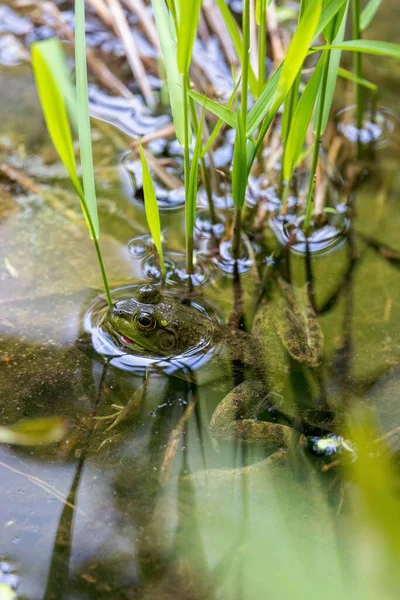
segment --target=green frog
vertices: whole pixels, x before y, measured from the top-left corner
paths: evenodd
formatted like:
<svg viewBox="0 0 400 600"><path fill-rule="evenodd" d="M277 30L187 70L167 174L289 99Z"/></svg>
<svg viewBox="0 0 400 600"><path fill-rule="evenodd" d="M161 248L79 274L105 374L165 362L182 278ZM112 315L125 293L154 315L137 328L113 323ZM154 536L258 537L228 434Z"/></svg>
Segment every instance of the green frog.
<svg viewBox="0 0 400 600"><path fill-rule="evenodd" d="M288 355L300 363L313 369L321 366L323 355L323 335L305 289L301 298L297 298L294 288L282 279L278 277L278 288L273 298L259 307L253 321L251 334L236 330L234 331L210 318L204 313L182 302L178 297L161 293L158 289L150 285L140 286L132 298L118 301L109 309L106 318L106 329L128 352L133 350L143 352L160 360L176 357L193 348L205 348L222 343L232 360L240 360L246 367L247 378L225 396L215 410L211 418L210 429L215 436L232 440L240 438L245 441L285 447L291 445L292 429L285 425L257 420L257 416L271 404L271 397L281 393L289 372Z"/></svg>

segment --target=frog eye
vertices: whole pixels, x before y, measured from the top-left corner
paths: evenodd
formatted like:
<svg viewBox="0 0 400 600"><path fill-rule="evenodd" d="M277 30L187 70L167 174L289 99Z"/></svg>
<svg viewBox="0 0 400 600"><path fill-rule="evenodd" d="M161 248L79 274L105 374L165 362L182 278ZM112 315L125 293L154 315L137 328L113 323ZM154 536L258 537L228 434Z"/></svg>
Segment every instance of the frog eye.
<svg viewBox="0 0 400 600"><path fill-rule="evenodd" d="M145 332L150 332L154 330L156 326L156 321L154 317L149 313L143 312L139 312L135 317L135 321L137 326L140 331Z"/></svg>

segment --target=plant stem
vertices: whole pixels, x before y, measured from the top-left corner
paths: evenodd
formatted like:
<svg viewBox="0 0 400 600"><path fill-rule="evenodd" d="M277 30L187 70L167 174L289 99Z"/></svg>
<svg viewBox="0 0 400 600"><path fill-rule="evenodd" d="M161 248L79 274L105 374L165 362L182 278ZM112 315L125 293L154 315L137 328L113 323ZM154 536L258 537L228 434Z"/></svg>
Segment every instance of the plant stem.
<svg viewBox="0 0 400 600"><path fill-rule="evenodd" d="M325 99L326 91L326 87L329 70L330 55L331 51L327 50L325 53L322 79L320 89L320 98L318 104L317 122L315 132L315 140L313 152L312 163L310 174L308 193L307 199L306 214L304 224L304 230L307 235L311 220L313 208L313 199L315 183L315 178L318 161L320 145L320 141Z"/></svg>
<svg viewBox="0 0 400 600"><path fill-rule="evenodd" d="M112 300L110 291L103 261L101 250L97 239L93 236L93 240L98 260L103 281L104 288L108 305L110 308L112 305Z"/></svg>
<svg viewBox="0 0 400 600"><path fill-rule="evenodd" d="M250 26L250 0L243 0L242 27L243 48L242 63L242 82L241 113L241 117L244 133L247 128L248 89L249 63ZM232 243L233 255L236 262L239 257L240 253L241 232L242 207L237 206L235 210L235 214Z"/></svg>
<svg viewBox="0 0 400 600"><path fill-rule="evenodd" d="M355 83L356 105L356 124L359 134L362 128L363 122L363 90L361 84ZM361 38L360 15L361 13L361 5L360 0L353 0L352 13L352 17L353 39L357 40ZM361 79L362 77L362 52L353 52L353 62L355 75ZM358 141L360 144L360 134L358 136Z"/></svg>
<svg viewBox="0 0 400 600"><path fill-rule="evenodd" d="M266 55L267 41L266 18L266 0L260 0L260 22L258 32L258 96L260 96L263 90L265 81L266 73Z"/></svg>
<svg viewBox="0 0 400 600"><path fill-rule="evenodd" d="M236 207L235 212L233 230L233 239L232 250L235 261L237 261L240 255L241 228L242 218L242 209Z"/></svg>
<svg viewBox="0 0 400 600"><path fill-rule="evenodd" d="M189 147L189 119L188 88L188 76L186 73L183 77L183 102L184 136L184 176L185 192L186 214L188 214L188 208L187 203L189 199L189 193L188 189L189 181L190 164ZM189 231L188 225L186 227L186 259L187 271L189 275L193 274L193 231Z"/></svg>
<svg viewBox="0 0 400 600"><path fill-rule="evenodd" d="M200 156L200 167L202 180L206 191L208 202L211 222L214 224L217 222L216 215L212 193L212 189L211 185L208 171L206 167L204 156ZM193 99L189 97L189 102L191 118L193 126L197 132L199 125L196 113L195 106Z"/></svg>
<svg viewBox="0 0 400 600"><path fill-rule="evenodd" d="M242 87L241 110L241 114L245 132L246 130L248 99L248 88L249 66L249 55L250 33L250 0L243 0L242 27L243 45L242 68Z"/></svg>

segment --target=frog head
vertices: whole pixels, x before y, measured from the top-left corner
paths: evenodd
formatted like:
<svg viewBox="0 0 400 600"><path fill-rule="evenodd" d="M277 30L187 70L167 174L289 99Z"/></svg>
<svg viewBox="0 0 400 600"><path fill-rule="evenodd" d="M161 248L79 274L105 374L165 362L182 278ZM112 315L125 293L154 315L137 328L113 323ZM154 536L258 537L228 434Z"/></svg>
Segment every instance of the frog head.
<svg viewBox="0 0 400 600"><path fill-rule="evenodd" d="M132 298L117 301L107 312L107 323L112 332L125 347L147 352L157 356L170 357L180 354L202 343L206 337L210 338L212 324L207 317L192 307L185 305L176 297L162 294L157 288L151 285L140 286Z"/></svg>

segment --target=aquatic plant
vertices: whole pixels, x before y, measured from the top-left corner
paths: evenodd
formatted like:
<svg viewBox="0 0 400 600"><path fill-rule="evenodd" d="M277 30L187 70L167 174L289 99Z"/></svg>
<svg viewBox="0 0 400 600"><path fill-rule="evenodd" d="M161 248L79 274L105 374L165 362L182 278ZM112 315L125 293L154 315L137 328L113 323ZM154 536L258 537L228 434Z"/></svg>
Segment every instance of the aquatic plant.
<svg viewBox="0 0 400 600"><path fill-rule="evenodd" d="M76 12L76 35L75 54L76 76L76 121L78 130L83 186L77 172L71 132L67 114L66 102L62 90L70 90L66 70L59 68L62 52L57 39L52 39L34 43L31 50L33 68L39 97L48 130L54 145L69 175L71 181L80 200L81 206L90 235L93 241L102 277L107 303L111 306L112 300L99 242L99 227L92 154L91 133L89 114L88 92L86 60L85 21L83 0L76 0L75 6ZM73 95L68 93L70 113L74 114ZM55 56L59 57L57 62L53 61Z"/></svg>

